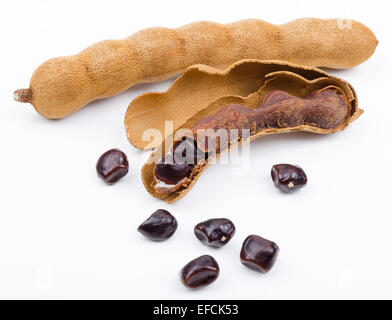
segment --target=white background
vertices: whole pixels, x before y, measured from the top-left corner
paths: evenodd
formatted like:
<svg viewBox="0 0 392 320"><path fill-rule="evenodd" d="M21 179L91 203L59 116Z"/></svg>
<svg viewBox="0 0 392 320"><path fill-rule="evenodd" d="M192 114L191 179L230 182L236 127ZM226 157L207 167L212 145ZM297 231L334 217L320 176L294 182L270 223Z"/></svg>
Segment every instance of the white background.
<svg viewBox="0 0 392 320"><path fill-rule="evenodd" d="M392 117L391 94L391 35L392 25L390 1L201 1L9 1L1 3L0 102L0 298L28 298L215 299L326 298L392 298L392 212L391 207L392 170L391 129ZM246 175L233 175L233 165L212 165L185 198L171 205L151 197L142 186L140 168L150 153L137 150L127 142L122 121L129 102L142 92L166 89L171 82L137 86L116 97L92 104L67 119L51 121L39 116L30 105L13 102L13 90L28 86L31 74L38 65L51 57L72 54L99 40L125 37L145 27L158 26L176 27L196 20L210 20L225 23L247 18L260 18L277 24L306 16L354 18L369 26L381 42L371 60L352 70L332 72L352 83L358 93L360 106L366 112L345 131L331 136L321 136L301 133L266 137L252 143L250 170ZM267 274L258 274L242 266L239 261L239 253L243 239L250 234L258 234L274 241L282 248L276 266ZM212 254L221 266L221 275L213 285L197 291L188 290L179 281L179 270L190 260L203 254ZM215 251L205 246L193 236L193 225L211 217L228 217L236 224L237 234L226 247ZM152 243L135 231L139 224L158 208L168 209L178 219L179 229L167 243ZM96 177L95 164L100 154L112 147L122 148L130 159L130 173L116 185L108 186ZM294 195L284 195L274 188L269 175L271 166L280 162L297 163L307 170L309 185Z"/></svg>

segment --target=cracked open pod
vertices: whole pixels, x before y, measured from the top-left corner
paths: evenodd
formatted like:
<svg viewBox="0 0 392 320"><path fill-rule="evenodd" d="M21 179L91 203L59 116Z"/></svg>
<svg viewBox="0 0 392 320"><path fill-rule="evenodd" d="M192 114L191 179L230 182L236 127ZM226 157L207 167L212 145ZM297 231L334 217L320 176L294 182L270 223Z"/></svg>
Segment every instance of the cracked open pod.
<svg viewBox="0 0 392 320"><path fill-rule="evenodd" d="M149 93L136 98L131 104L127 114L126 122L128 137L133 144L140 148L156 148L142 169L143 183L150 194L171 203L179 199L189 191L211 162L233 147L268 134L304 131L322 134L328 134L343 130L363 112L358 107L355 91L350 84L319 69L295 65L279 61L242 60L223 71L205 66L196 66L189 68L165 93ZM165 132L165 121L172 121L173 132ZM143 141L143 137L154 137L149 141Z"/></svg>

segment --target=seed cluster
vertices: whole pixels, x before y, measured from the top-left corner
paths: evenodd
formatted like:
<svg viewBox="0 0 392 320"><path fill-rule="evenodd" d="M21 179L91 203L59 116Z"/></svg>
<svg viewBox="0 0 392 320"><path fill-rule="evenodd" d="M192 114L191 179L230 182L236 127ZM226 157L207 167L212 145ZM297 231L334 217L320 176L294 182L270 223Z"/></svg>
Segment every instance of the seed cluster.
<svg viewBox="0 0 392 320"><path fill-rule="evenodd" d="M280 248L273 242L256 235L251 235L244 240L240 256L240 260L243 265L253 270L264 273L269 271L275 263ZM206 286L214 282L219 277L220 268L216 260L211 255L202 255L186 264L181 271L182 282L188 287L193 289ZM194 235L204 244L216 248L220 248L227 244L233 237L236 229L232 221L225 218L214 218L198 223L194 228ZM177 228L177 221L167 210L159 209L154 213L144 222L139 226L138 231L148 238L154 241L163 241L168 239L173 235Z"/></svg>
<svg viewBox="0 0 392 320"><path fill-rule="evenodd" d="M174 146L172 153L165 155L161 162L157 164L155 173L164 183L175 184L185 178L189 177L191 169L208 158L208 153L202 151L192 139L186 137ZM243 265L258 272L265 273L271 269L275 263L280 249L276 243L256 235L250 235L244 240L240 254L240 260ZM181 274L184 285L190 288L199 288L211 284L218 278L220 269L216 260L211 255L203 255L191 261L183 267ZM235 236L236 228L233 222L226 218L213 218L201 222L195 225L194 234L203 244L215 248L222 248ZM160 209L155 212L139 226L137 230L150 240L160 242L165 241L172 237L178 228L178 221L168 210ZM99 159L96 166L98 175L108 184L113 184L123 177L128 171L128 161L126 156L121 150L111 149L104 153ZM304 171L298 166L287 164L277 164L272 167L271 176L275 186L285 192L292 192L306 185L307 177Z"/></svg>

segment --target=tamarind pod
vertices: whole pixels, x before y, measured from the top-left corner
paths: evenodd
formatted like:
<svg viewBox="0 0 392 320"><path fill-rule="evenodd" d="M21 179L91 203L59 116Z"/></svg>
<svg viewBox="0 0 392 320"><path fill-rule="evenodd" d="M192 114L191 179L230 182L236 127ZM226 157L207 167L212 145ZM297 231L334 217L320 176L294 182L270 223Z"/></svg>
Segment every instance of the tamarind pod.
<svg viewBox="0 0 392 320"><path fill-rule="evenodd" d="M314 78L310 80L294 72L296 70L286 64L286 70L276 71L268 75L258 90L244 97L236 95L227 95L218 98L183 123L154 150L142 168L142 180L147 191L153 196L171 203L180 199L193 187L210 162L217 158L224 152L228 152L233 145L240 145L266 135L302 131L320 134L330 134L343 130L363 113L363 110L359 109L357 97L353 88L345 81L325 74L319 78L313 73ZM202 150L209 153L216 147L216 152L204 162L202 161L192 168L192 172L174 185L162 184L154 173L156 165L173 145L173 140L177 133L188 128ZM223 150L214 145L203 145L201 141L205 141L205 136L199 135L198 129L210 129L217 130L221 128L226 130L235 129L250 129L250 137L239 136L239 141L232 144L228 142L228 147ZM191 85L193 77L189 75L179 80L181 86ZM172 86L169 90L161 95L169 95L176 86ZM249 64L249 61L245 61L241 64ZM258 62L262 65L266 62Z"/></svg>
<svg viewBox="0 0 392 320"><path fill-rule="evenodd" d="M124 121L129 141L136 147L142 149L153 149L160 145L168 136L171 132L166 132L166 121L172 121L174 131L180 128L197 114L201 113L206 115L225 105L233 103L245 105L252 108L255 103L259 104L259 95L263 95L275 90L284 90L295 96L305 96L313 90L320 89L324 86L333 85L341 88L353 103L356 98L354 89L348 83L317 68L292 64L288 62L246 59L237 62L223 70L203 65L195 65L188 68L170 87L166 92L155 92L145 93L135 98L128 107ZM358 116L361 112L358 108L353 106L352 113ZM160 134L150 137L148 133L152 130Z"/></svg>
<svg viewBox="0 0 392 320"><path fill-rule="evenodd" d="M374 52L378 42L372 31L362 24L353 20L304 18L280 25L275 25L259 20L245 20L225 25L211 22L197 22L174 29L156 27L143 30L123 40L108 40L97 43L75 55L56 58L47 61L37 68L32 77L29 88L16 90L14 94L15 101L31 103L38 113L48 118L55 119L66 117L80 109L91 101L116 95L137 83L163 80L181 72L186 68L195 64L205 64L218 68L223 68L241 59L248 58L264 60L285 60L299 64L340 69L351 68L367 60Z"/></svg>
<svg viewBox="0 0 392 320"><path fill-rule="evenodd" d="M215 160L223 152L229 151L231 146L252 140L266 134L289 132L298 130L311 131L312 127L317 128L325 133L340 127L349 121L349 113L350 107L346 98L340 88L328 86L303 99L291 96L287 99L287 93L283 91L273 91L277 95L283 97L279 102L267 105L262 103L254 110L241 105L233 104L222 108L218 113L199 119L191 129L192 135L195 139L198 150L204 151L208 156L206 160L203 159L195 165L187 166L191 171L172 184L166 184L156 173L154 165L149 162L142 168L142 179L149 193L155 197L163 199L170 203L178 200L189 191L207 167L211 159ZM249 129L250 137L242 137L242 129ZM236 139L231 141L232 130L238 130ZM222 130L228 134L224 135L219 130ZM215 139L217 133L219 138Z"/></svg>

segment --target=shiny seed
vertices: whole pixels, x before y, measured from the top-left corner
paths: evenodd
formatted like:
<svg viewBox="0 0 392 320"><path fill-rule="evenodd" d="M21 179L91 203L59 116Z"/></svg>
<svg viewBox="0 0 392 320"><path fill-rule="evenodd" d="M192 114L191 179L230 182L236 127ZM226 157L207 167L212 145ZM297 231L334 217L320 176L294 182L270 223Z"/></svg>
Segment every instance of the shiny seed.
<svg viewBox="0 0 392 320"><path fill-rule="evenodd" d="M221 247L230 241L230 239L234 236L235 232L235 227L233 223L228 219L222 218L217 219L211 219L200 223L195 226L194 231L197 238L203 243L209 246L215 247L217 248Z"/></svg>
<svg viewBox="0 0 392 320"><path fill-rule="evenodd" d="M173 235L176 230L178 225L177 221L174 216L171 215L167 210L160 209L155 212L145 221L139 226L138 231L150 239L156 241L163 241L169 239Z"/></svg>
<svg viewBox="0 0 392 320"><path fill-rule="evenodd" d="M190 166L186 163L177 163L173 161L172 155L166 155L160 162L156 164L155 169L155 176L160 180L167 184L172 185L176 184L183 179L190 176L192 171Z"/></svg>
<svg viewBox="0 0 392 320"><path fill-rule="evenodd" d="M108 184L113 184L119 180L123 177L128 173L129 167L128 161L126 156L121 150L117 149L111 149L106 152L100 156L96 165L97 174L101 178Z"/></svg>
<svg viewBox="0 0 392 320"><path fill-rule="evenodd" d="M271 176L274 183L276 187L282 191L287 193L292 192L300 188L304 187L307 183L307 177L304 171L298 166L287 164L277 164L272 167L271 172Z"/></svg>
<svg viewBox="0 0 392 320"><path fill-rule="evenodd" d="M215 281L218 277L219 273L219 267L215 259L208 255L203 255L193 260L186 265L182 270L182 280L185 285L190 288L197 288L205 286L210 284Z"/></svg>
<svg viewBox="0 0 392 320"><path fill-rule="evenodd" d="M243 244L240 256L242 264L253 270L263 273L268 272L272 268L276 261L279 252L279 248L277 244L271 241L256 235L249 235L245 240Z"/></svg>

